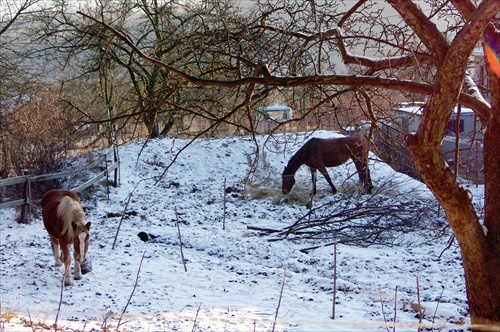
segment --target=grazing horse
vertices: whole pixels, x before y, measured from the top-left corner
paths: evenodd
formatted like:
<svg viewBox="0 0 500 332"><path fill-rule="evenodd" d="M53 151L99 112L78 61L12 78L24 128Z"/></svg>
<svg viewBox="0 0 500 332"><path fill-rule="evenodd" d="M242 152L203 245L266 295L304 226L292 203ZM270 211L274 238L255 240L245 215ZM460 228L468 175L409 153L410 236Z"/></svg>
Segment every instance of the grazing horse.
<svg viewBox="0 0 500 332"><path fill-rule="evenodd" d="M282 192L287 195L292 188L295 182L295 174L299 167L305 164L310 168L312 179L312 188L311 197L316 194L316 171L319 170L323 175L331 187L334 195L337 191L331 180L326 168L338 166L343 164L352 159L358 172L360 183L364 184L365 193L370 193L373 188L368 167L367 152L367 148L362 139L358 137L343 137L339 138L328 139L312 138L308 141L292 156L284 170L282 177Z"/></svg>
<svg viewBox="0 0 500 332"><path fill-rule="evenodd" d="M78 280L82 278L81 264L85 264L87 253L91 222L86 222L86 218L79 199L75 193L68 190L57 189L49 191L43 195L41 204L43 220L46 229L50 237L55 264L58 267L62 265L61 257L65 264L64 285L69 286L73 285L70 272L71 262L69 246L74 245L74 279Z"/></svg>

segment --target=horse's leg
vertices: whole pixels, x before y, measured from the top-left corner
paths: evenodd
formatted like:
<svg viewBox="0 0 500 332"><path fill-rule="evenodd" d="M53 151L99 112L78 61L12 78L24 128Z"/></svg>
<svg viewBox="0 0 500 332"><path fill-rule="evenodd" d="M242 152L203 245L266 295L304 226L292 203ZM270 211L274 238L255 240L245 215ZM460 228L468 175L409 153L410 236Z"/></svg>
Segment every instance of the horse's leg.
<svg viewBox="0 0 500 332"><path fill-rule="evenodd" d="M371 179L370 171L369 170L368 165L365 165L365 182L366 192L367 194L371 194L372 193L373 185Z"/></svg>
<svg viewBox="0 0 500 332"><path fill-rule="evenodd" d="M370 194L373 187L372 185L368 167L367 164L364 163L356 159L355 164L359 177L359 181L364 187L365 193Z"/></svg>
<svg viewBox="0 0 500 332"><path fill-rule="evenodd" d="M310 194L310 199L307 205L306 204L306 208L311 209L312 209L313 202L313 198L316 193L316 186L317 174L315 169L311 168L310 167L312 179L312 190Z"/></svg>
<svg viewBox="0 0 500 332"><path fill-rule="evenodd" d="M316 182L317 178L316 173L316 169L312 168L310 168L312 180L312 187L311 196L314 196L316 193Z"/></svg>
<svg viewBox="0 0 500 332"><path fill-rule="evenodd" d="M324 167L317 168L324 177L331 187L333 194L336 194L337 190L332 181L328 173L326 168Z"/></svg>
<svg viewBox="0 0 500 332"><path fill-rule="evenodd" d="M74 252L74 278L75 280L79 280L82 279L81 265L77 255L76 250Z"/></svg>
<svg viewBox="0 0 500 332"><path fill-rule="evenodd" d="M71 273L71 258L68 244L64 243L60 243L63 255L65 268L64 279L64 285L67 286L71 286L73 285Z"/></svg>
<svg viewBox="0 0 500 332"><path fill-rule="evenodd" d="M58 267L62 266L61 256L60 258L61 252L59 242L58 240L51 237L51 244L53 255L55 262L55 266Z"/></svg>

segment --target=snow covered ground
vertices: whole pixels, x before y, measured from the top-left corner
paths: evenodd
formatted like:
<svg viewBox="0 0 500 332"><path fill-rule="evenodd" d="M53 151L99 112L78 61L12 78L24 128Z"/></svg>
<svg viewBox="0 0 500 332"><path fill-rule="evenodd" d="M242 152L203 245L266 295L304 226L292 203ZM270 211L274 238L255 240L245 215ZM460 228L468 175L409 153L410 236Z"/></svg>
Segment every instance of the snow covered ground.
<svg viewBox="0 0 500 332"><path fill-rule="evenodd" d="M411 307L420 300L426 309L422 322L429 328L460 331L469 322L464 280L458 247L454 246L444 252L450 234L438 237L436 231L444 220L426 186L394 171L384 163L372 159L370 166L376 194L383 201L419 201L435 213L420 232L405 235L393 247L338 244L335 319L332 319L334 246L320 246L331 243L336 239L293 241L265 235L253 229L284 229L309 212L304 203L311 186L309 170L304 166L296 173L297 182L288 199L281 192L281 173L288 160L307 138L303 134L270 138L264 147L265 136L258 138L260 154L259 164L246 183L256 148L255 142L248 137L198 140L191 144L188 140L169 138L134 143L120 148L121 182L119 187L109 189L109 199L105 186L95 186L90 193L80 195L88 220L92 222L89 254L94 270L61 292L62 268L54 267L48 236L40 218L27 225L16 224L14 209L0 210L1 244L1 327L3 331L33 330L33 326L48 328L56 322L63 330L178 331L368 331L392 329L395 317L397 331L416 331L420 316ZM347 201L359 204L372 196L357 194L354 164L350 163L329 170L340 193L331 196L327 182L319 175L315 206L329 203L340 206ZM470 185L475 199L480 199L482 188ZM314 133L314 137L331 137L338 134L323 131ZM137 236L142 231L153 236L145 243ZM320 247L306 253L301 250L312 246ZM179 242L179 231L182 241L183 264Z"/></svg>

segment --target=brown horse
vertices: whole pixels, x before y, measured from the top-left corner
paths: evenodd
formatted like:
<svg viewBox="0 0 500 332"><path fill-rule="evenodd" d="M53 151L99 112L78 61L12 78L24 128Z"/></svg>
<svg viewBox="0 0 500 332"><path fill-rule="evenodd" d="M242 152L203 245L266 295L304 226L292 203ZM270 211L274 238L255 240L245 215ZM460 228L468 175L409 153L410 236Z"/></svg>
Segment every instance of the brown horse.
<svg viewBox="0 0 500 332"><path fill-rule="evenodd" d="M299 167L305 164L310 168L312 179L312 191L311 196L316 195L316 171L319 170L323 175L331 187L334 194L338 191L332 182L326 168L338 166L343 164L352 159L358 172L360 183L364 184L365 193L370 193L373 188L368 167L367 152L367 148L362 139L358 137L344 137L329 139L312 138L308 141L292 156L284 170L282 177L282 190L284 194L288 194L292 188L295 182L295 174Z"/></svg>
<svg viewBox="0 0 500 332"><path fill-rule="evenodd" d="M41 204L43 220L46 229L50 237L55 264L58 267L62 265L61 258L63 259L65 267L64 282L65 287L73 285L72 279L70 273L71 262L69 246L74 244L74 279L78 280L82 278L82 271L80 265L85 263L87 254L91 223L86 221L85 215L80 203L79 199L75 193L68 190L57 189L49 191L43 195Z"/></svg>

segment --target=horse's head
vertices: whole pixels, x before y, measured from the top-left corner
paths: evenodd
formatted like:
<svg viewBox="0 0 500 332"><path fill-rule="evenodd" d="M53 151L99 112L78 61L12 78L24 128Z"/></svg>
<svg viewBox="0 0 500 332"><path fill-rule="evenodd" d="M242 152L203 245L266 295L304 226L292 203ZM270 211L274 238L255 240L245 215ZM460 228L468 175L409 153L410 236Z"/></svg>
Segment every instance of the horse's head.
<svg viewBox="0 0 500 332"><path fill-rule="evenodd" d="M73 240L74 242L75 260L77 260L81 263L85 263L89 244L90 230L91 225L90 221L85 224L78 224L73 221L74 236Z"/></svg>
<svg viewBox="0 0 500 332"><path fill-rule="evenodd" d="M295 183L295 179L293 174L290 174L290 172L287 172L287 168L286 166L282 175L282 191L285 195L289 193Z"/></svg>

